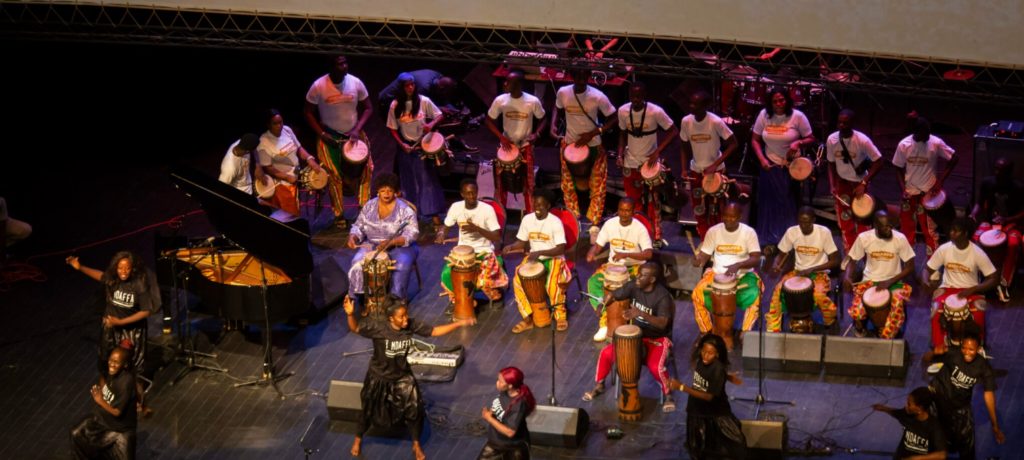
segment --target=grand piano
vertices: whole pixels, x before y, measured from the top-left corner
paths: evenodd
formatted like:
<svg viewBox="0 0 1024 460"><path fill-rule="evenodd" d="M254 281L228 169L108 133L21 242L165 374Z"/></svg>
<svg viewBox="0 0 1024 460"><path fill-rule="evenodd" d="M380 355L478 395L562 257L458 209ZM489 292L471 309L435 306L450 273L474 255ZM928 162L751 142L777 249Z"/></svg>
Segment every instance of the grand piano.
<svg viewBox="0 0 1024 460"><path fill-rule="evenodd" d="M211 223L221 236L213 241L227 241L226 245L176 249L173 255L180 264L187 264L190 272L188 289L201 299L201 303L209 312L230 320L261 323L268 319L270 323L277 323L306 312L310 306L310 274L312 270L312 258L309 248L310 232L307 220L297 219L285 222L272 218L268 210L258 204L256 198L191 168L180 167L171 172L172 182L189 197L199 202ZM267 286L266 298L268 310L265 318L262 290L264 278Z"/></svg>

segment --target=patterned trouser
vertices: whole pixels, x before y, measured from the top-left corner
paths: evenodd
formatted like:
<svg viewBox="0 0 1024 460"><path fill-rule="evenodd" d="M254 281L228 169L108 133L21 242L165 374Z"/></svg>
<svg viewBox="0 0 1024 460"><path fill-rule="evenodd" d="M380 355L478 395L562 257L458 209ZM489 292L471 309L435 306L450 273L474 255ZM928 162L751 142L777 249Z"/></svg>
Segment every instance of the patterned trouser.
<svg viewBox="0 0 1024 460"><path fill-rule="evenodd" d="M523 157L523 161L525 170L525 185L523 189L524 201L524 213L528 214L533 212L532 194L535 186L534 165L534 149L532 144L526 144L520 147L520 152ZM508 193L504 188L499 173L497 166L494 167L494 179L495 195L503 207L507 207Z"/></svg>
<svg viewBox="0 0 1024 460"><path fill-rule="evenodd" d="M905 320L904 304L912 292L911 286L902 282L896 282L889 289L891 296L891 308L884 326L874 325L881 328L879 332L879 338L888 339L894 338L902 326ZM866 320L868 316L864 306L862 296L870 287L874 286L875 282L868 281L854 284L851 305L848 310L852 319L861 321Z"/></svg>
<svg viewBox="0 0 1024 460"><path fill-rule="evenodd" d="M953 288L941 288L936 290L933 294L931 317L931 335L933 348L942 345L954 345L948 338L947 321L944 317L944 303L947 298L960 292L963 289ZM986 303L984 295L973 295L967 298L967 304L973 323L977 326L979 339L984 343L985 323L985 313Z"/></svg>
<svg viewBox="0 0 1024 460"><path fill-rule="evenodd" d="M317 146L317 157L321 165L329 174L330 178L327 188L332 204L333 212L336 218L342 216L344 209L343 180L345 176L341 173L344 160L341 147L337 145L328 145L321 138ZM372 155L368 155L366 165L359 179L357 190L357 199L360 206L364 204L369 199L370 191L370 183L373 171L373 164ZM369 141L364 131L359 137L369 146Z"/></svg>
<svg viewBox="0 0 1024 460"><path fill-rule="evenodd" d="M566 308L565 304L566 288L571 279L571 274L564 258L557 257L539 261L545 266L546 272L545 290L551 305L554 310L554 317L555 321L566 319ZM533 312L533 307L527 297L518 273L518 266L513 281L513 290L519 312L524 319L530 318Z"/></svg>
<svg viewBox="0 0 1024 460"><path fill-rule="evenodd" d="M501 298L501 290L497 288L502 288L508 285L508 278L503 268L503 262L501 258L497 256L492 252L476 253L476 258L481 264L480 271L476 281L476 288L484 292L488 299L495 300ZM450 264L446 261L443 266L441 274L441 284L444 291L448 296L451 302L455 302L452 281Z"/></svg>
<svg viewBox="0 0 1024 460"><path fill-rule="evenodd" d="M844 252L849 252L849 250L859 234L871 228L871 225L867 222L854 216L850 206L841 203L839 199L834 199L834 204L837 217L842 236L844 248ZM835 194L846 203L852 203L854 190L858 185L858 183L852 182L837 178L835 184Z"/></svg>
<svg viewBox="0 0 1024 460"><path fill-rule="evenodd" d="M737 308L745 310L741 330L749 331L758 317L761 297L764 287L762 281L755 272L748 272L739 278L737 284L738 288L736 296ZM711 316L712 296L709 288L715 274L710 268L696 285L692 292L692 299L694 306L695 320L700 331L703 335L713 329L713 322Z"/></svg>
<svg viewBox="0 0 1024 460"><path fill-rule="evenodd" d="M832 284L827 272L819 272L811 275L813 283L813 294L814 306L820 310L826 327L834 323L837 316L837 307L829 295ZM783 312L786 308L785 296L782 295L782 289L786 280L796 276L796 271L791 271L783 276L776 285L770 301L769 311L765 315L767 331L772 332L780 332Z"/></svg>
<svg viewBox="0 0 1024 460"><path fill-rule="evenodd" d="M595 157L589 180L590 203L585 216L593 223L599 223L603 215L606 190L607 172L607 155L601 145L589 147L589 154ZM566 164L564 153L566 145L563 140L560 149L560 159L562 171L560 184L566 207L576 215L581 215L575 184L573 177Z"/></svg>
<svg viewBox="0 0 1024 460"><path fill-rule="evenodd" d="M917 225L921 227L924 237L928 256L931 256L934 251L938 246L939 237L937 231L937 225L933 219L927 213L922 204L924 194L918 194L903 199L901 203L900 220L900 230L907 238L912 247L915 243Z"/></svg>
<svg viewBox="0 0 1024 460"><path fill-rule="evenodd" d="M587 285L587 291L592 297L602 298L604 294L604 290L605 270L608 264L601 265L588 280ZM631 280L636 278L639 272L640 265L634 265L627 268L629 272ZM607 327L607 311L603 309L600 313L599 327ZM592 308L596 311L600 307L601 303L591 297L590 301Z"/></svg>
<svg viewBox="0 0 1024 460"><path fill-rule="evenodd" d="M658 240L662 238L661 220L661 204L659 192L650 188L645 184L638 168L629 168L630 175L624 175L624 189L626 196L634 200L637 205L637 210L646 216L651 223L654 239Z"/></svg>

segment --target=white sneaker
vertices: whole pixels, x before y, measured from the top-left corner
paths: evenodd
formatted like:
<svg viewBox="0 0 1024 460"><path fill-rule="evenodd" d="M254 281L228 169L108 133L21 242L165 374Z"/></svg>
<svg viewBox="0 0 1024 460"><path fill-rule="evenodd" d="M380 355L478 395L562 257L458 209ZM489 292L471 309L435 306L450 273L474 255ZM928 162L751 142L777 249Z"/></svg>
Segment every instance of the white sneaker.
<svg viewBox="0 0 1024 460"><path fill-rule="evenodd" d="M602 342L606 340L607 336L607 327L601 327L593 337L593 341L596 342Z"/></svg>

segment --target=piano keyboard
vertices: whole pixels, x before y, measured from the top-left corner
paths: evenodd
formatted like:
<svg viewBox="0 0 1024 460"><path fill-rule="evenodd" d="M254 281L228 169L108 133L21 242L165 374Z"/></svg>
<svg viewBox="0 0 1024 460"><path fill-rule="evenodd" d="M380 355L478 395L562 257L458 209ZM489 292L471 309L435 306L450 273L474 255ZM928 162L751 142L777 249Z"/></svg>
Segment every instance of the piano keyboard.
<svg viewBox="0 0 1024 460"><path fill-rule="evenodd" d="M429 365L448 367L457 367L459 355L455 353L435 353L423 351L416 351L408 354L407 357L408 364Z"/></svg>

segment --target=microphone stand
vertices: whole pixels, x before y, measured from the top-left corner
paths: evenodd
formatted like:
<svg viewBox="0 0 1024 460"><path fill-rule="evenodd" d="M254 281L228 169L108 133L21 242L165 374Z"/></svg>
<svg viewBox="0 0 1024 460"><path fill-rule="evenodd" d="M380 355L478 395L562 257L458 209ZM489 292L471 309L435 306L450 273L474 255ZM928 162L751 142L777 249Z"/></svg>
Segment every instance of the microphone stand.
<svg viewBox="0 0 1024 460"><path fill-rule="evenodd" d="M556 390L556 322L553 317L549 327L551 334L551 393L548 401L550 406L556 406L558 405L555 394ZM551 305L553 311L557 306L563 306L567 304L563 301L562 303ZM552 316L554 316L554 312L552 311Z"/></svg>
<svg viewBox="0 0 1024 460"><path fill-rule="evenodd" d="M261 376L252 380L235 384L235 388L246 386L269 384L275 390L281 399L286 398L277 385L277 381L293 376L294 372L289 372L279 375L275 375L275 371L272 354L271 331L271 324L269 316L269 307L267 299L267 282L264 263L260 259L261 289L261 294L263 307L264 321L264 357Z"/></svg>
<svg viewBox="0 0 1024 460"><path fill-rule="evenodd" d="M772 404L795 405L794 401L783 401L767 399L764 395L764 355L766 330L765 317L766 312L761 312L759 320L759 329L758 364L757 368L758 391L754 398L739 398L733 397L732 400L739 401L753 402L755 404L754 419L758 419L760 411L765 404ZM763 264L764 259L762 259L762 268Z"/></svg>
<svg viewBox="0 0 1024 460"><path fill-rule="evenodd" d="M197 258L195 262L189 263L181 273L182 279L182 290L178 291L177 282L179 275L177 271L177 256L171 256L171 268L175 294L174 298L175 308L178 317L179 353L177 360L185 365L171 381L170 385L175 385L186 375L196 370L202 370L225 373L228 371L218 365L212 366L198 363L197 357L204 358L216 358L217 354L199 352L195 348L195 340L192 330L188 300L188 284L190 277L190 271L202 258ZM183 294L185 298L184 307L181 300ZM211 251L211 258L214 257Z"/></svg>

